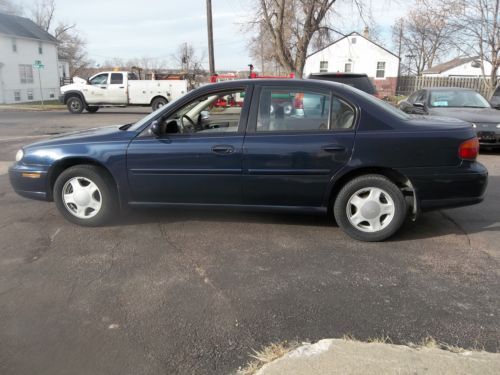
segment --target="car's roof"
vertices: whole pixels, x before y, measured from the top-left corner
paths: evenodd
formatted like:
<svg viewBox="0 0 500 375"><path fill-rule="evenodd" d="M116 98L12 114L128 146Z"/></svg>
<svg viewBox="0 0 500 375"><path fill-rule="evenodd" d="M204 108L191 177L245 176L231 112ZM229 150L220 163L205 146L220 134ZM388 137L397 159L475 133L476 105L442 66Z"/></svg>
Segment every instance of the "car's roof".
<svg viewBox="0 0 500 375"><path fill-rule="evenodd" d="M270 79L266 78L266 79L257 78L255 79L241 79L214 83L202 86L203 87L208 87L213 88L217 86L223 88L227 86L232 88L235 87L249 85L264 85L287 86L294 86L298 85L306 87L319 87L330 88L334 87L341 90L347 90L351 91L354 90L351 86L336 82L322 80L304 79Z"/></svg>

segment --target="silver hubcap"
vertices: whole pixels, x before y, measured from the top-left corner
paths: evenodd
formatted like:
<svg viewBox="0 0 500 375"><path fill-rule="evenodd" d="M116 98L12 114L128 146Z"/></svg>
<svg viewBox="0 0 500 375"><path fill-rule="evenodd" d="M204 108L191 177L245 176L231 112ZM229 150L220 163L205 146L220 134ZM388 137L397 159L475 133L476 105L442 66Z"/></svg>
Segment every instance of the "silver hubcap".
<svg viewBox="0 0 500 375"><path fill-rule="evenodd" d="M372 187L368 187L359 190L352 195L348 201L346 209L348 219L354 227L364 232L377 232L387 227L394 218L395 210L395 206L393 200L387 192L379 188Z"/></svg>
<svg viewBox="0 0 500 375"><path fill-rule="evenodd" d="M72 100L70 104L70 107L74 110L79 110L80 108L80 102L76 100Z"/></svg>
<svg viewBox="0 0 500 375"><path fill-rule="evenodd" d="M87 178L83 177L73 177L64 184L62 191L62 199L68 211L75 216L82 219L88 219L93 217L100 211L102 203L102 196L99 189L96 184Z"/></svg>

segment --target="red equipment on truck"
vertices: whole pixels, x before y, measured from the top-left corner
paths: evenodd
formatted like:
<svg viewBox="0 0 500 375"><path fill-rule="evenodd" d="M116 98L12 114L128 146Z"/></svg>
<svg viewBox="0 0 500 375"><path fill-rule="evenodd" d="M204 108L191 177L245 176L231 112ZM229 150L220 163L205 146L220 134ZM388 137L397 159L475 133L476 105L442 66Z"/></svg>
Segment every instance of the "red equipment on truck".
<svg viewBox="0 0 500 375"><path fill-rule="evenodd" d="M232 97L228 97L220 98L212 104L215 107L234 107L239 106L240 108L243 104L243 98L238 95L238 98ZM286 79L295 78L294 73L291 73L287 76L274 76L270 75L260 76L254 72L254 68L253 64L249 64L249 72L248 79L259 79L257 78L265 79ZM216 74L211 76L210 81L212 83L214 83L226 81L239 79L239 77L234 74L228 74L222 75Z"/></svg>

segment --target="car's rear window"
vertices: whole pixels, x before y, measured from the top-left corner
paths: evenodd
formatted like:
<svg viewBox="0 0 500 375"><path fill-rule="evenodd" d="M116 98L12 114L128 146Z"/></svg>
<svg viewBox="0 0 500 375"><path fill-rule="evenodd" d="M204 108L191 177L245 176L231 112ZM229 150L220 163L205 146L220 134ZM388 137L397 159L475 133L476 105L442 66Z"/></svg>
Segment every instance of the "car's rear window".
<svg viewBox="0 0 500 375"><path fill-rule="evenodd" d="M367 93L374 95L376 91L373 85L367 76L345 76L340 74L338 75L312 75L308 78L314 79L323 80L341 83L345 84L358 89Z"/></svg>

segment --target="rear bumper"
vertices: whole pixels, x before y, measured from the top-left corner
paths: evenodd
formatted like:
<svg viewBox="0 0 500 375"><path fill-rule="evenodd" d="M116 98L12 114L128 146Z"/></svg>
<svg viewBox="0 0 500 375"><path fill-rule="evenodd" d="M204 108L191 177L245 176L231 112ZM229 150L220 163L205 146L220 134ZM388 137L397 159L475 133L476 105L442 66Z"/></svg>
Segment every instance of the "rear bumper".
<svg viewBox="0 0 500 375"><path fill-rule="evenodd" d="M487 185L488 179L488 171L483 165L477 162L463 162L463 166L455 167L425 168L417 168L403 172L410 180L415 190L417 198L419 209L423 211L464 206L471 205L479 203L483 200Z"/></svg>
<svg viewBox="0 0 500 375"><path fill-rule="evenodd" d="M14 191L21 196L32 199L48 201L52 199L47 192L48 182L48 172L45 166L30 166L19 164L15 164L9 168L9 178Z"/></svg>

